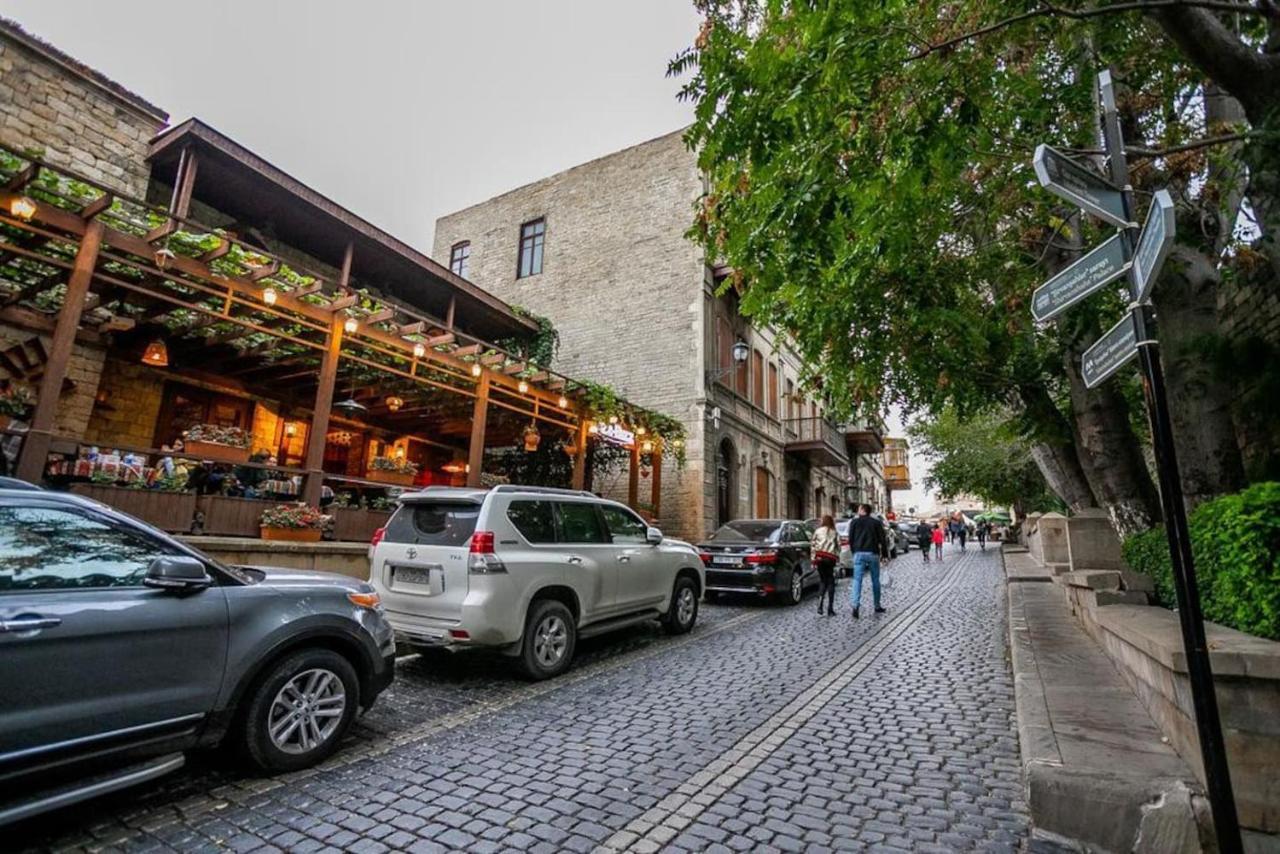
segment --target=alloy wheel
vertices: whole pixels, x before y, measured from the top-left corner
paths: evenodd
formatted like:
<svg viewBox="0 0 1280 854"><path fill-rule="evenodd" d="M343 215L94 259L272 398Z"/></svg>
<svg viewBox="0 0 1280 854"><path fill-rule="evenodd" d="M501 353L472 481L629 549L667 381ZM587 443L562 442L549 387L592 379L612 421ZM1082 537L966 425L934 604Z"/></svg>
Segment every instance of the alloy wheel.
<svg viewBox="0 0 1280 854"><path fill-rule="evenodd" d="M793 573L791 581L791 598L794 603L799 603L803 597L803 574L800 569L796 569Z"/></svg>
<svg viewBox="0 0 1280 854"><path fill-rule="evenodd" d="M558 614L550 614L539 623L534 633L534 651L535 657L540 665L546 668L554 667L563 659L568 645L568 628Z"/></svg>
<svg viewBox="0 0 1280 854"><path fill-rule="evenodd" d="M343 718L347 701L342 681L337 675L327 669L315 668L299 673L286 682L277 693L268 712L267 730L274 746L283 752L296 755L310 752L328 740L338 728Z"/></svg>
<svg viewBox="0 0 1280 854"><path fill-rule="evenodd" d="M693 588L686 585L681 588L678 594L676 604L677 614L677 618L681 626L687 626L693 621L696 608L696 599Z"/></svg>

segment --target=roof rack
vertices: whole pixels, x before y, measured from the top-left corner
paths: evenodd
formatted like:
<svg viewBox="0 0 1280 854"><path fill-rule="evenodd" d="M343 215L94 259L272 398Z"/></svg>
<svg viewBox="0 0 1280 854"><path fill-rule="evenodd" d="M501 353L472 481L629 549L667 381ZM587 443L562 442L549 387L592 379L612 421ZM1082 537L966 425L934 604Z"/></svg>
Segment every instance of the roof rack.
<svg viewBox="0 0 1280 854"><path fill-rule="evenodd" d="M493 493L509 493L518 492L594 498L599 498L594 493L584 490L578 490L548 487L532 486L525 486L513 484L500 484L492 488Z"/></svg>

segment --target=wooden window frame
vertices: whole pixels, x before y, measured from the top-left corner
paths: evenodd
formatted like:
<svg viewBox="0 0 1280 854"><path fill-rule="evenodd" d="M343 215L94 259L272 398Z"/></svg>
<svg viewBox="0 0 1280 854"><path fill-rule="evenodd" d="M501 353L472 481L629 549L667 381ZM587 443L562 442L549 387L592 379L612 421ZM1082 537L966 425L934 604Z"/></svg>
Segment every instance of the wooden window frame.
<svg viewBox="0 0 1280 854"><path fill-rule="evenodd" d="M544 266L547 228L545 215L520 223L519 232L516 272L516 279L528 278L542 273ZM523 263L527 242L530 259L529 272L525 273ZM541 231L533 232L526 235L526 230L532 229L541 224ZM532 269L536 251L537 269Z"/></svg>
<svg viewBox="0 0 1280 854"><path fill-rule="evenodd" d="M758 349L753 348L751 366L751 401L754 406L763 410L765 406L765 387L764 366L765 362L763 353Z"/></svg>
<svg viewBox="0 0 1280 854"><path fill-rule="evenodd" d="M470 240L462 240L453 244L450 249L449 269L455 274L465 279L468 273L471 244Z"/></svg>
<svg viewBox="0 0 1280 854"><path fill-rule="evenodd" d="M779 369L777 363L772 361L768 363L767 404L766 408L769 415L776 418L778 414L779 376Z"/></svg>

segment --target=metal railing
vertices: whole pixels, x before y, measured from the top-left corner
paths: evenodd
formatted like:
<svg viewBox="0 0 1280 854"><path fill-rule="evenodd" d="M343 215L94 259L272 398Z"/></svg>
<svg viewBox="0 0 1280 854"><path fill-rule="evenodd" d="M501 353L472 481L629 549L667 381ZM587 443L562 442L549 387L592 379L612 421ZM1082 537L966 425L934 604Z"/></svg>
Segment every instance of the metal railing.
<svg viewBox="0 0 1280 854"><path fill-rule="evenodd" d="M800 442L810 442L819 441L843 453L844 445L843 435L835 424L825 418L817 417L788 418L784 423L789 441Z"/></svg>

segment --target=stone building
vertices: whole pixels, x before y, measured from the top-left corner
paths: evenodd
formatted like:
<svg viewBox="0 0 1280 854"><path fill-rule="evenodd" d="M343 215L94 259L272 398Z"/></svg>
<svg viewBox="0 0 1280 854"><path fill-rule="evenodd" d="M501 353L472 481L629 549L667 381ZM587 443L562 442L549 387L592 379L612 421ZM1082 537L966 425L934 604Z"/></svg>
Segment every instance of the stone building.
<svg viewBox="0 0 1280 854"><path fill-rule="evenodd" d="M801 362L784 339L741 316L734 291L717 294L726 273L684 236L704 187L694 154L685 147L678 131L577 166L437 220L433 255L452 270L507 301L549 318L564 337L555 366L569 373L609 385L634 402L678 417L688 430L683 467L668 456L664 462L661 523L673 533L694 539L732 518L784 516L806 518L825 512L843 513L851 500L867 500L883 508L885 495L881 470L882 428L875 426L844 428L832 422L800 388ZM596 489L609 492L615 485L596 482Z"/></svg>

